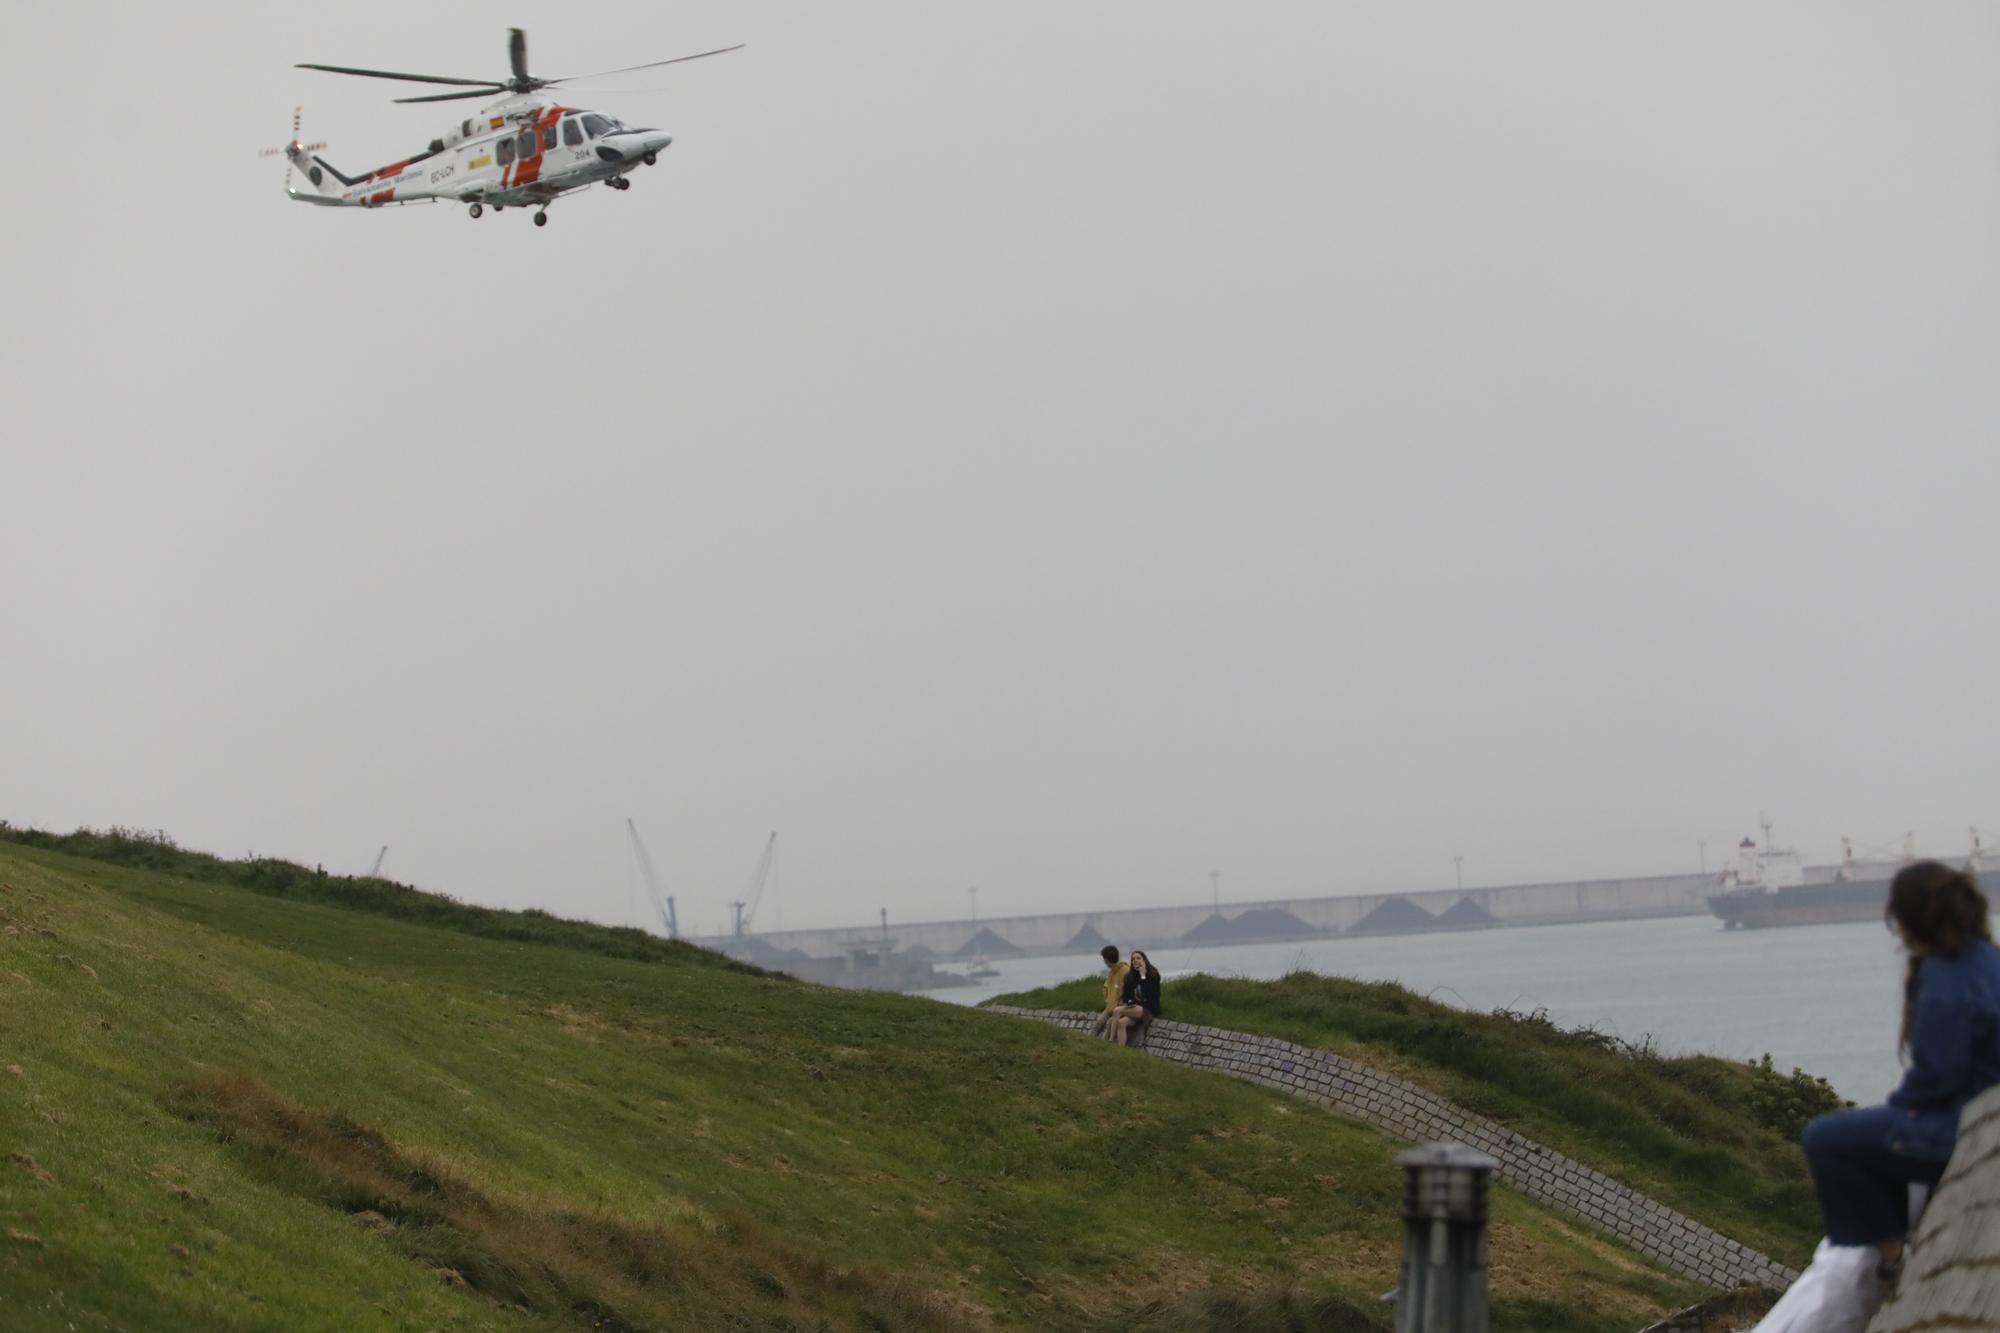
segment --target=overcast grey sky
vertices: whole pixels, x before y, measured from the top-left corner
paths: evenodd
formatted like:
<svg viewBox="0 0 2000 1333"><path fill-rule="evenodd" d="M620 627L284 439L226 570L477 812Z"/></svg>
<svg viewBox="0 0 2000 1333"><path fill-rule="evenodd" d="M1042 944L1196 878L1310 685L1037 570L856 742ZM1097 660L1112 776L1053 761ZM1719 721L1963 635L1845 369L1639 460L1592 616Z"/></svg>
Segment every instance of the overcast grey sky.
<svg viewBox="0 0 2000 1333"><path fill-rule="evenodd" d="M2000 829L1994 673L2000 638L2000 8L1989 4L683 4L575 3L550 11L360 0L350 5L10 5L0 17L17 123L0 274L0 571L0 816L18 823L164 826L186 844L364 869L384 842L391 874L478 901L623 920L630 886L622 820L634 816L694 925L717 929L770 829L782 832L770 925L960 915L975 883L982 913L1205 900L1214 868L1227 898L1446 886L1461 854L1468 883L1689 869L1770 812L1782 836L1829 860L1841 834L1959 853L1969 823ZM345 171L406 156L454 113L389 105L399 87L291 69L302 60L487 77L504 71L506 25L526 23L536 72L591 70L747 40L749 50L568 97L678 136L634 190L559 201L547 228L445 206L358 214L293 205L260 148L284 142L294 103Z"/></svg>

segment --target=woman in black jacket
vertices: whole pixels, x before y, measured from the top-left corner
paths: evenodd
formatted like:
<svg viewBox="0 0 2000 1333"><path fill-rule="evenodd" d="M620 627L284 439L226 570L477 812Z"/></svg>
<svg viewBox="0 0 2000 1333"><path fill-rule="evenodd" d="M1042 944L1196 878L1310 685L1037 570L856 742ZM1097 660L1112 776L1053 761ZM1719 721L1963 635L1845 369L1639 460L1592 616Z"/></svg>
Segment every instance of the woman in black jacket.
<svg viewBox="0 0 2000 1333"><path fill-rule="evenodd" d="M1123 984L1123 1004L1114 1012L1113 1039L1120 1045L1128 1044L1129 1035L1161 1015L1161 987L1159 974L1151 967L1149 958L1142 950L1133 950L1130 957L1131 965Z"/></svg>

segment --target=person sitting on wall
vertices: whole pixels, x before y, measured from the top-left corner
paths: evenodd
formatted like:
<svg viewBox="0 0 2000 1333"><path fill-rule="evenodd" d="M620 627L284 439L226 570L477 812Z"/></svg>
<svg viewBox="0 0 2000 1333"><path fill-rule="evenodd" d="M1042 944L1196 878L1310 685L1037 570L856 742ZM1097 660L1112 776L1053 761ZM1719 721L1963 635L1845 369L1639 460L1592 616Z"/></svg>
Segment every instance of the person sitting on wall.
<svg viewBox="0 0 2000 1333"><path fill-rule="evenodd" d="M1159 1016L1161 999L1160 978L1143 951L1134 949L1129 969L1123 983L1120 1006L1113 1011L1112 1038L1117 1044L1126 1045L1134 1034Z"/></svg>
<svg viewBox="0 0 2000 1333"><path fill-rule="evenodd" d="M2000 952L1992 941L1988 905L1972 875L1930 860L1905 866L1892 881L1885 916L1907 951L1900 1047L1906 1062L1906 1074L1885 1105L1833 1112L1814 1119L1801 1139L1820 1203L1826 1235L1813 1264L1759 1326L1760 1333L1860 1329L1898 1277L1908 1222L1910 1185L1936 1186L1954 1150L1960 1113L1967 1102L2000 1082Z"/></svg>
<svg viewBox="0 0 2000 1333"><path fill-rule="evenodd" d="M1129 972L1129 965L1120 960L1119 949L1108 944L1099 952L1107 967L1107 975L1104 985L1104 1006L1093 1027L1093 1035L1109 1040L1113 1036L1114 1012L1123 1002L1125 979Z"/></svg>

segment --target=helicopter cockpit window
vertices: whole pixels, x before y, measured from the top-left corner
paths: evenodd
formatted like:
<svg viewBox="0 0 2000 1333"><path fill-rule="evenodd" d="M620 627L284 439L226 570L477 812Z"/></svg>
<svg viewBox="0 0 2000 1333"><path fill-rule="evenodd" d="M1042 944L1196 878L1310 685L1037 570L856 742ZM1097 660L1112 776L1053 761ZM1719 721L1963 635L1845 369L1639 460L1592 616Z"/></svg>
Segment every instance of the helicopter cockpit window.
<svg viewBox="0 0 2000 1333"><path fill-rule="evenodd" d="M533 128L525 128L517 135L516 155L524 160L535 155L536 149L536 136Z"/></svg>
<svg viewBox="0 0 2000 1333"><path fill-rule="evenodd" d="M590 138L597 138L610 131L613 122L599 113L587 113L583 119L584 130Z"/></svg>
<svg viewBox="0 0 2000 1333"><path fill-rule="evenodd" d="M565 119L563 123L564 144L573 147L581 145L584 141L584 135L578 118L573 116Z"/></svg>
<svg viewBox="0 0 2000 1333"><path fill-rule="evenodd" d="M504 167L509 165L513 162L515 141L512 137L499 139L495 145L495 161L497 165Z"/></svg>

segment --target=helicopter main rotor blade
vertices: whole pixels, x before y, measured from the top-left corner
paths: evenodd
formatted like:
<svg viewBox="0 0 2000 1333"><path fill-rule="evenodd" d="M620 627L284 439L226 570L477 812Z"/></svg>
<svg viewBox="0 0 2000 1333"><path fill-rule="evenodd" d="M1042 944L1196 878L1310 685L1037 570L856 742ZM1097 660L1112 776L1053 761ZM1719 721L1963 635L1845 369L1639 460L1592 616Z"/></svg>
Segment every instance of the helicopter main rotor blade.
<svg viewBox="0 0 2000 1333"><path fill-rule="evenodd" d="M494 81L440 76L428 76L351 67L343 67L303 62L294 67L357 76L452 85L476 86L491 88L504 88L508 85Z"/></svg>
<svg viewBox="0 0 2000 1333"><path fill-rule="evenodd" d="M690 61L743 49L748 43L740 43L732 46L640 65L576 76L566 76L545 81L552 84L592 79Z"/></svg>
<svg viewBox="0 0 2000 1333"><path fill-rule="evenodd" d="M512 69L516 82L524 84L531 82L527 69L525 33L522 28L510 28L509 52Z"/></svg>
<svg viewBox="0 0 2000 1333"><path fill-rule="evenodd" d="M507 91L506 85L491 85L469 91L391 99L398 104L425 103L478 98L485 99Z"/></svg>

